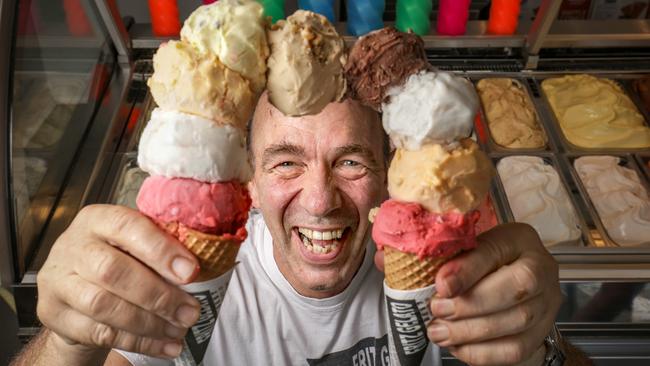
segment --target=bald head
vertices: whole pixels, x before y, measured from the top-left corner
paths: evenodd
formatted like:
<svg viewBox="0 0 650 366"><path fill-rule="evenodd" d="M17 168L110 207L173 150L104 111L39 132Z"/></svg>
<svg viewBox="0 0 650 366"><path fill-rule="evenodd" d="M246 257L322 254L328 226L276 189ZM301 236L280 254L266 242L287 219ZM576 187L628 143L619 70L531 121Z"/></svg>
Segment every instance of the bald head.
<svg viewBox="0 0 650 366"><path fill-rule="evenodd" d="M260 124L281 120L287 120L300 121L305 124L318 123L324 119L333 120L341 120L350 119L354 121L358 121L362 124L381 131L380 136L375 143L382 144L384 152L384 158L387 159L389 154L389 145L387 135L383 132L380 115L370 108L351 98L347 98L340 102L335 102L328 104L318 115L309 115L298 117L293 117L285 116L283 113L273 106L268 97L268 92L265 91L260 97L255 109L253 117L247 128L247 149L251 162L255 165L254 155L252 148L255 137L255 132ZM374 131L368 131L369 134Z"/></svg>

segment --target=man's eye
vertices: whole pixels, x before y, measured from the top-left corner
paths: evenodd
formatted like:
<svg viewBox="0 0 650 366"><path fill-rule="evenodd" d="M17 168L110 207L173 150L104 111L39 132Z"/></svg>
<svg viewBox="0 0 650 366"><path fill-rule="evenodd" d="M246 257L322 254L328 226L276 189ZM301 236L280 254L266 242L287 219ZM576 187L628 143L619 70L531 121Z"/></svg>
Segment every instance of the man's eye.
<svg viewBox="0 0 650 366"><path fill-rule="evenodd" d="M361 164L355 161L351 160L343 160L341 163L342 166L349 167L356 167L361 165Z"/></svg>
<svg viewBox="0 0 650 366"><path fill-rule="evenodd" d="M276 166L280 167L290 167L295 166L295 163L290 161L284 161L286 162L282 162Z"/></svg>

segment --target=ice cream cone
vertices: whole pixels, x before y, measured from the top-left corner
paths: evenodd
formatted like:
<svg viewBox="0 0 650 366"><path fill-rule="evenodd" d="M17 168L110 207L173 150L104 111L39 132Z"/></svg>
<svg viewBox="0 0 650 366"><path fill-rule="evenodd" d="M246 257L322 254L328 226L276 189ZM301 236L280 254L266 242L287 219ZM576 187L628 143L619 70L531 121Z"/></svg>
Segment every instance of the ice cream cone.
<svg viewBox="0 0 650 366"><path fill-rule="evenodd" d="M456 253L450 256L442 257L426 257L420 260L416 254L402 252L389 246L384 246L384 268L386 284L392 289L403 290L411 290L425 287L434 284L437 272L441 266L456 255Z"/></svg>
<svg viewBox="0 0 650 366"><path fill-rule="evenodd" d="M159 225L169 233L180 240L182 244L194 254L198 258L200 267L200 272L195 282L205 281L219 276L225 273L235 265L235 260L242 241L232 235L215 235L203 233L189 228L176 222Z"/></svg>

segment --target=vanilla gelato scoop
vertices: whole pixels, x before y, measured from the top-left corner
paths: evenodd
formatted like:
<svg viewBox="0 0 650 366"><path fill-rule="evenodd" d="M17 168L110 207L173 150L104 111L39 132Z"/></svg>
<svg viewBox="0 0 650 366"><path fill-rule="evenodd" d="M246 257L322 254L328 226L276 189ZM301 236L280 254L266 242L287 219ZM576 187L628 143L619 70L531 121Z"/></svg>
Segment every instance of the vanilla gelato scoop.
<svg viewBox="0 0 650 366"><path fill-rule="evenodd" d="M490 161L473 140L469 139L463 139L456 144L445 146L434 144L423 145L420 150L412 151L398 148L388 170L388 188L391 198L406 202L416 202L423 206L430 211L436 213L456 212L465 213L477 208L487 196L491 179L494 175L494 169Z"/></svg>
<svg viewBox="0 0 650 366"><path fill-rule="evenodd" d="M263 90L266 82L266 60L269 54L263 14L263 6L256 1L250 0L221 0L217 2L199 7L187 18L181 31L181 39L195 47L202 53L214 53L224 65L240 74L251 82L252 89L258 94Z"/></svg>
<svg viewBox="0 0 650 366"><path fill-rule="evenodd" d="M469 136L473 128L474 118L479 105L477 96L471 84L466 80L446 72L427 72L416 73L408 77L404 84L392 87L387 92L387 102L382 104L383 115L382 117L383 127L396 147L409 150L418 150L425 144L445 144Z"/></svg>
<svg viewBox="0 0 650 366"><path fill-rule="evenodd" d="M249 181L251 174L251 168L247 156L245 145L245 139L242 131L229 125L219 125L208 119L176 111L170 111L157 108L152 111L150 120L144 130L139 142L138 161L140 168L150 174L172 178L188 178L203 182L214 183L235 180L242 182Z"/></svg>
<svg viewBox="0 0 650 366"><path fill-rule="evenodd" d="M244 130L253 110L255 99L248 81L239 74L224 66L214 54L203 54L187 43L180 41L170 41L160 46L153 58L154 72L148 82L153 97L158 106L166 110L176 110L210 119L222 124L231 124Z"/></svg>
<svg viewBox="0 0 650 366"><path fill-rule="evenodd" d="M609 236L618 244L624 246L633 246L645 243L650 243L650 199L638 176L634 170L619 165L620 158L612 156L584 156L574 160L574 166L593 203L600 218Z"/></svg>
<svg viewBox="0 0 650 366"><path fill-rule="evenodd" d="M300 116L310 114L318 114L328 103L342 100L347 89L343 69L347 59L344 42L330 22L323 16L309 11L299 10L286 19L278 21L268 33L271 53L268 62L268 75L267 86L270 102L287 116Z"/></svg>
<svg viewBox="0 0 650 366"><path fill-rule="evenodd" d="M550 164L545 164L542 158L531 156L511 156L501 159L497 165L497 169L505 190L509 205L516 221L530 224L537 231L545 246L552 246L562 242L579 240L581 234L580 225L574 208L556 170Z"/></svg>

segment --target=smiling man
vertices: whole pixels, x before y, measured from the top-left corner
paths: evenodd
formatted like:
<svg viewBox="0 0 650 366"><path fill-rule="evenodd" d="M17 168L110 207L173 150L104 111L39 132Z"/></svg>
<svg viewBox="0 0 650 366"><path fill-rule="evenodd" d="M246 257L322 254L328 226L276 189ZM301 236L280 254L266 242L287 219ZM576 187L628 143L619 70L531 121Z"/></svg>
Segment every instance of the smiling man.
<svg viewBox="0 0 650 366"><path fill-rule="evenodd" d="M258 104L249 134L249 150L255 173L249 187L255 209L248 222L249 237L243 245L204 360L204 365L387 365L389 361L381 253L375 254L375 246L370 238L368 212L386 199L387 141L376 113L352 100L330 104L318 115L294 118L284 116L263 96ZM198 318L197 302L175 286L193 280L197 261L184 248L139 213L122 207L102 205L84 208L67 231L59 238L39 275L39 314L46 328L21 355L17 365L129 365L167 365L178 354L184 333ZM431 302L431 311L437 318L428 327L429 344L422 364L440 365L438 344L447 347L452 354L471 365L546 364L547 348L543 339L549 334L561 300L557 266L529 225L503 225L479 236L479 248L454 259L442 267L436 279L438 294ZM109 352L111 348L133 352Z"/></svg>

